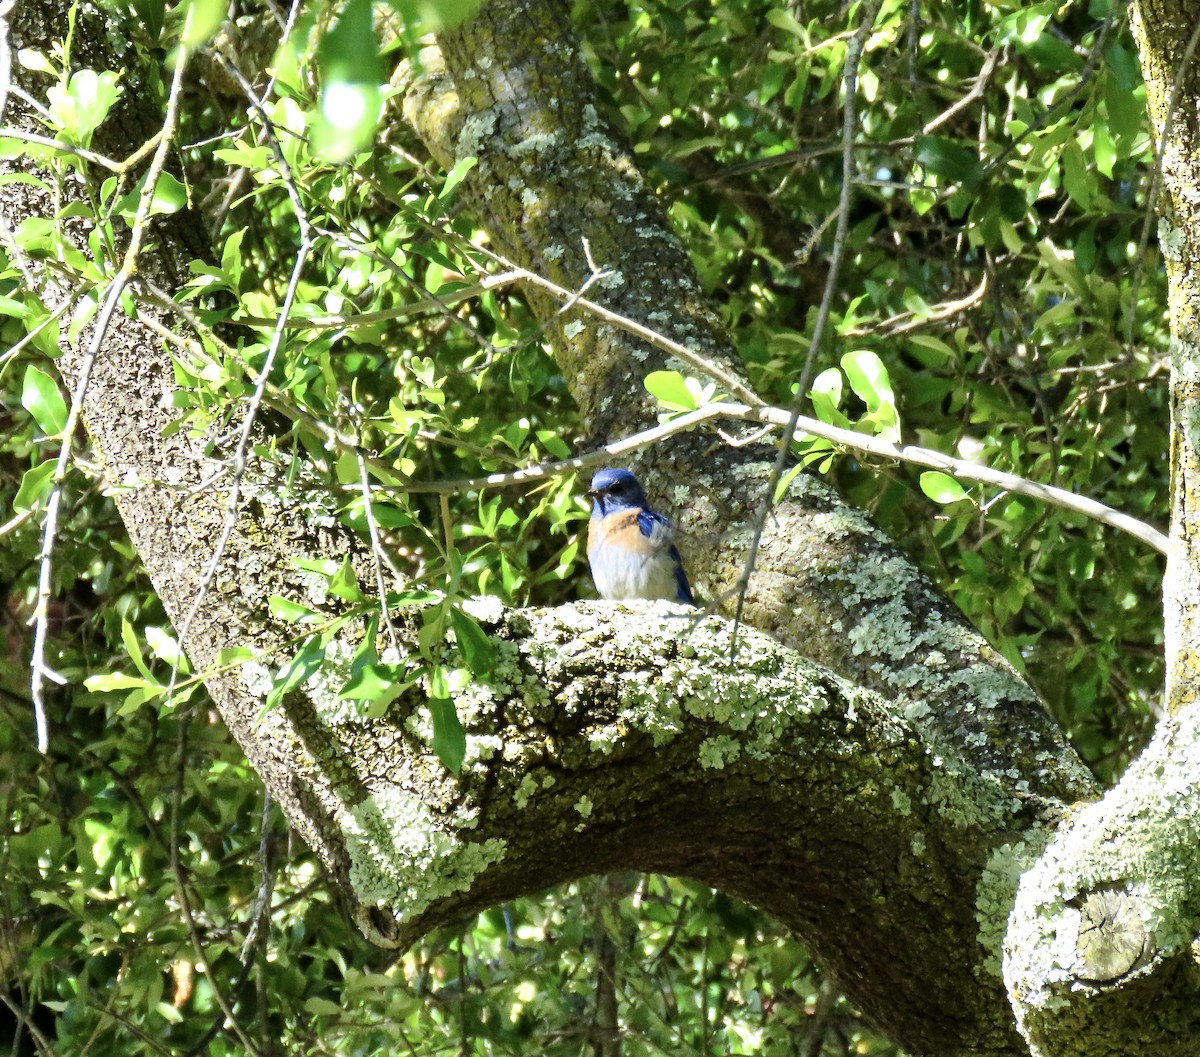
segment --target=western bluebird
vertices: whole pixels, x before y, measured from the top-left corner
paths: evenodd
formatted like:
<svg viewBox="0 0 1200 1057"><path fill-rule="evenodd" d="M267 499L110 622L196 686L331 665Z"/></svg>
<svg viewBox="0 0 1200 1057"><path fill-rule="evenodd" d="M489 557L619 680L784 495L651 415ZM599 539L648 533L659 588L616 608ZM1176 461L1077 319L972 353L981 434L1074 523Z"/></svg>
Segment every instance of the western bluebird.
<svg viewBox="0 0 1200 1057"><path fill-rule="evenodd" d="M668 519L650 509L641 485L632 473L624 469L602 469L594 475L588 495L594 499L589 525L587 551L593 579L601 596L606 599L668 599L691 605L695 604L679 554L673 542L674 528Z"/></svg>

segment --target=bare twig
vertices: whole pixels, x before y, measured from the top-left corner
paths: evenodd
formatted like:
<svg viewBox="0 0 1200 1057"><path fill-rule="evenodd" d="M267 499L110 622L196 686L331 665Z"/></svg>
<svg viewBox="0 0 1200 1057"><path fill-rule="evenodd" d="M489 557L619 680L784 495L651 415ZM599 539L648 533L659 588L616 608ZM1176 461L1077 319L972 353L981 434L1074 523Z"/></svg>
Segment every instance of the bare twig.
<svg viewBox="0 0 1200 1057"><path fill-rule="evenodd" d="M93 151L46 136L15 128L4 127L0 132L0 137L14 139L51 148L58 154L66 154L117 173L124 173L131 165L130 161L120 162Z"/></svg>
<svg viewBox="0 0 1200 1057"><path fill-rule="evenodd" d="M55 467L50 495L47 502L39 560L39 580L34 615L34 638L31 662L31 694L34 706L38 750L43 753L48 752L48 730L44 697L46 679L61 683L62 678L48 667L45 658L49 602L52 590L52 555L57 535L64 480L70 459L74 437L94 366L122 293L137 271L138 261L147 230L156 183L166 163L174 130L177 124L180 97L190 54L186 46L181 45L168 97L163 126L153 141L158 145L148 169L131 230L129 243L120 268L108 287L86 351L82 357Z"/></svg>
<svg viewBox="0 0 1200 1057"><path fill-rule="evenodd" d="M248 82L234 64L217 52L216 57L240 85L249 103L258 113L268 132L267 138L295 213L300 231L300 243L280 308L280 314L257 381L250 399L231 461L233 483L226 501L221 533L213 552L201 575L192 601L178 631L181 647L186 643L191 626L210 589L234 530L254 427L265 399L268 380L283 343L286 323L296 298L301 277L313 247L313 231L301 198L274 131L273 123ZM173 693L178 678L179 664L177 659L173 665L167 693L168 701Z"/></svg>
<svg viewBox="0 0 1200 1057"><path fill-rule="evenodd" d="M387 599L387 588L383 575L383 567L385 562L398 581L403 579L399 572L391 562L382 544L373 510L369 472L364 454L357 446L354 450L358 467L364 513L370 539L376 590L380 605L381 613L387 630L390 647L395 651L399 651L399 642L395 626L392 620Z"/></svg>
<svg viewBox="0 0 1200 1057"><path fill-rule="evenodd" d="M963 480L975 481L1067 509L1127 532L1161 552L1166 553L1167 538L1148 525L1103 504L1054 487L918 446L889 444L864 434L828 425L812 418L798 416L793 427L793 437L820 436L845 448L939 470ZM473 478L436 481L406 481L401 485L375 484L368 488L370 493L399 491L417 494L456 493L535 484L544 480L609 464L616 458L641 450L712 420L724 418L762 424L763 431L786 427L790 414L781 408L718 401L576 457ZM351 452L361 461L360 468L385 481L399 476L394 464L363 452L353 437L302 411L273 385L268 385L266 404L283 415L312 429L335 450ZM147 323L167 340L202 355L201 347L174 334L149 319ZM190 314L186 306L171 304L186 316ZM253 379L264 377L248 368ZM155 302L165 295L155 290Z"/></svg>
<svg viewBox="0 0 1200 1057"><path fill-rule="evenodd" d="M986 272L978 287L961 299L944 302L932 307L928 313L918 316L913 310L899 313L870 327L855 327L844 332L845 337L858 337L883 333L890 337L901 335L934 323L943 321L971 308L982 300L988 290L989 278Z"/></svg>
<svg viewBox="0 0 1200 1057"><path fill-rule="evenodd" d="M784 439L802 440L807 436L821 437L845 448L892 460L942 471L961 480L981 483L1065 509L1128 533L1159 552L1167 554L1170 546L1167 536L1142 521L1088 497L919 446L895 444L873 436L838 427L779 408L720 402L695 409L660 425L572 459L544 463L508 473L451 481L407 482L400 490L416 493L453 493L528 484L610 462L615 457L650 446L672 435L688 431L714 419L736 419L782 429ZM381 485L380 491L393 490Z"/></svg>
<svg viewBox="0 0 1200 1057"><path fill-rule="evenodd" d="M701 371L707 377L723 386L730 395L756 407L766 403L747 384L730 371L710 359L638 322L581 296L579 292L570 290L528 270L516 268L511 261L491 251L476 247L507 268L521 273L520 277L566 303L582 309Z"/></svg>
<svg viewBox="0 0 1200 1057"><path fill-rule="evenodd" d="M285 321L286 329L340 330L406 318L427 311L446 311L483 293L509 285L528 278L528 273L522 269L514 269L497 275L483 277L480 282L442 295L423 294L413 303L366 313L313 317L298 316ZM254 316L238 316L234 322L247 325L273 327L279 325L279 320Z"/></svg>
<svg viewBox="0 0 1200 1057"><path fill-rule="evenodd" d="M749 551L737 587L734 633L730 650L736 649L737 627L741 620L748 586L755 567L758 550L773 502L776 485L784 473L790 454L786 438L794 432L821 345L837 287L849 226L850 205L857 168L854 153L858 69L866 39L876 19L882 0L872 0L862 8L860 25L848 44L843 75L844 97L842 141L843 183L840 194L834 240L825 287L791 410L791 417L772 469L758 513Z"/></svg>

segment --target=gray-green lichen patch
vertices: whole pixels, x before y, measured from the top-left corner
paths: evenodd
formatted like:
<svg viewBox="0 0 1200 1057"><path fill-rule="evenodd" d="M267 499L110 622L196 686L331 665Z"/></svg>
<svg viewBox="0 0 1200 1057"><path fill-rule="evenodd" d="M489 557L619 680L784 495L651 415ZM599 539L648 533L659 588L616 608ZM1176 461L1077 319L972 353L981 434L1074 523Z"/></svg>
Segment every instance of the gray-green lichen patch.
<svg viewBox="0 0 1200 1057"><path fill-rule="evenodd" d="M706 739L699 745L698 758L701 767L705 769L724 769L727 763L731 763L738 758L742 751L741 742L723 734Z"/></svg>
<svg viewBox="0 0 1200 1057"><path fill-rule="evenodd" d="M930 754L932 766L923 800L924 804L935 809L939 818L958 829L989 829L1003 824L1005 819L1016 815L1023 808L1020 800L1011 794L999 775L976 769L964 763L950 750L939 752L931 745Z"/></svg>
<svg viewBox="0 0 1200 1057"><path fill-rule="evenodd" d="M1002 977L1003 946L1018 886L1023 874L1041 853L1048 838L1045 830L1030 830L1024 835L1024 839L1014 844L1005 843L994 849L976 885L975 918L978 925L978 940L988 953L982 962L976 966L976 973L985 972L998 978Z"/></svg>
<svg viewBox="0 0 1200 1057"><path fill-rule="evenodd" d="M521 811L525 808L529 800L539 789L539 784L532 774L526 772L514 793L513 798L515 806Z"/></svg>
<svg viewBox="0 0 1200 1057"><path fill-rule="evenodd" d="M401 920L414 917L436 901L469 889L476 876L505 857L506 841L496 838L473 843L438 819L420 799L393 787L374 794L352 806L343 806L337 813L351 863L348 877L358 899L365 904L385 906ZM453 824L459 829L470 829L474 820L464 817Z"/></svg>
<svg viewBox="0 0 1200 1057"><path fill-rule="evenodd" d="M1178 262L1184 260L1185 256L1186 238L1184 229L1171 223L1167 218L1160 218L1158 228L1158 237L1159 247L1164 259Z"/></svg>
<svg viewBox="0 0 1200 1057"><path fill-rule="evenodd" d="M735 656L731 647L732 628L724 619L696 619L694 610L665 602L632 601L559 608L537 618L553 625L534 635L536 640L555 642L554 655L569 656L588 650L595 655L588 674L599 673L600 692L607 698L603 722L587 731L592 750L608 754L629 734L647 734L657 748L671 743L695 720L713 722L727 730L709 737L697 751L706 770L727 766L742 753L759 760L769 754L793 727L798 714L818 711L831 705L829 681L840 682L832 674L811 665L770 638L742 629ZM595 708L597 685L582 679L558 688L558 706L563 714L590 716ZM603 634L597 627L592 610L603 606L608 617ZM841 696L848 700L854 696L847 684ZM525 647L535 654L541 648L533 645Z"/></svg>
<svg viewBox="0 0 1200 1057"><path fill-rule="evenodd" d="M257 660L250 660L243 663L239 669L242 682L250 696L256 699L265 700L274 685L274 674L268 666Z"/></svg>

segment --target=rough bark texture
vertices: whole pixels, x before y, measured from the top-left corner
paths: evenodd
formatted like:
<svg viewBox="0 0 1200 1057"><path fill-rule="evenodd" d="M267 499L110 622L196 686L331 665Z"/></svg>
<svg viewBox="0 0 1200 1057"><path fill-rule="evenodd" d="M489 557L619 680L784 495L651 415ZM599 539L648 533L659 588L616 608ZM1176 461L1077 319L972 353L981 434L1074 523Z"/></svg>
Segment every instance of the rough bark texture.
<svg viewBox="0 0 1200 1057"><path fill-rule="evenodd" d="M1090 781L1027 687L934 588L864 519L819 483L800 477L771 521L747 613L766 634L746 632L736 661L729 658L729 626L713 617L696 626L671 606L582 605L525 613L479 608L503 661L491 685L467 689L456 702L470 733L467 765L455 779L430 755L421 699L402 697L381 721L362 722L335 696L354 645L352 631L331 650L331 670L260 719L269 673L261 663L210 676L207 687L276 800L345 888L364 932L397 946L463 913L582 874L638 867L691 876L755 902L797 931L885 1032L924 1055L1023 1053L999 975L999 950L1015 886L1065 802L1092 793ZM584 279L583 238L601 265L621 272L603 291L608 304L737 369L731 347L705 308L686 257L626 153L594 113L586 71L556 3L490 3L475 23L444 38L446 65L413 87L408 112L444 159L476 154L472 206L505 254L569 287ZM223 522L227 494L218 487L189 494L212 467L204 438L162 435L171 420L172 363L142 322L120 315L109 332L84 409L87 426L110 479L134 484L117 503L168 612L178 622L189 609ZM354 539L253 461L231 540L185 645L196 669L209 670L227 646L273 651L290 636L270 616L265 599L279 593L334 611L293 559L359 553ZM644 456L640 466L666 508L687 514L692 575L711 597L735 580L772 453L697 436ZM639 382L663 357L582 315L561 317L531 294L555 341L563 371L595 436L615 436L652 419ZM140 268L169 289L198 245L186 221L161 227ZM98 147L119 156L140 145L157 120L151 92L127 91L125 109ZM66 24L65 5L23 3L15 15L14 46L44 48ZM123 36L84 6L74 32L94 70L128 66L105 49ZM33 185L6 185L0 217L10 230L25 217L53 215L52 198ZM30 262L26 281L53 305L66 294ZM73 384L79 351L66 349L62 373ZM403 625L404 644L414 646L419 616Z"/></svg>
<svg viewBox="0 0 1200 1057"><path fill-rule="evenodd" d="M1103 800L1071 815L1038 863L1023 878L1006 945L1005 973L1022 1029L1036 1055L1192 1054L1200 1031L1200 783L1200 463L1200 200L1200 161L1196 104L1200 96L1200 69L1193 56L1196 13L1194 4L1146 0L1133 8L1133 23L1141 54L1152 126L1163 150L1160 242L1168 271L1172 336L1172 548L1164 584L1168 714L1147 750Z"/></svg>

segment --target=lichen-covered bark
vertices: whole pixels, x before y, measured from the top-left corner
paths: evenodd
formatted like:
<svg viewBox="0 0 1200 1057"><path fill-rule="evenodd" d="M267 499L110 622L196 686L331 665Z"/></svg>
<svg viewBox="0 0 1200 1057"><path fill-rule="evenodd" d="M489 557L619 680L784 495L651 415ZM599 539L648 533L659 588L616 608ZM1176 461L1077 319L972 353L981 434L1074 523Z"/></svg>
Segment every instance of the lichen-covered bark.
<svg viewBox="0 0 1200 1057"><path fill-rule="evenodd" d="M1103 800L1071 814L1040 860L1023 877L1006 946L1005 973L1024 1034L1038 1055L1194 1054L1200 1027L1200 754L1200 200L1200 157L1195 116L1200 94L1200 68L1189 51L1196 20L1195 6L1175 0L1144 0L1132 8L1134 29L1140 49L1152 125L1163 149L1160 243L1168 272L1172 337L1172 546L1164 586L1168 713L1148 748Z"/></svg>

